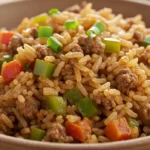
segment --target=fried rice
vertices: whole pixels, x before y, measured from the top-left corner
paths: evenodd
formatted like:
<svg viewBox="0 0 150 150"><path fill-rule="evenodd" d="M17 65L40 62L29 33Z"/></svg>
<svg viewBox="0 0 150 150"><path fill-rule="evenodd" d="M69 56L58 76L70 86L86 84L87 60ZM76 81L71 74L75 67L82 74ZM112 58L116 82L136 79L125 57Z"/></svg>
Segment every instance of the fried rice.
<svg viewBox="0 0 150 150"><path fill-rule="evenodd" d="M10 30L0 29L0 57L1 61L0 92L0 133L14 137L49 142L74 143L99 143L137 138L150 135L150 78L150 49L149 42L145 47L144 43L150 35L150 29L146 27L141 15L129 18L124 18L122 14L115 15L110 8L104 8L97 11L93 9L91 3L84 4L81 6L75 5L61 12L57 10L55 13L44 13L35 17L29 18L25 18L16 29ZM39 37L39 31L40 26L52 27L53 31L52 36L61 48L59 52L55 52L47 43L49 37ZM35 69L37 61L44 63L46 68L47 63L55 66L53 71L51 77L41 73L43 68L35 73ZM108 38L117 40L120 45L119 52L106 52L107 43L103 41ZM90 32L95 36L92 38L86 33L98 22L105 26L105 30L96 36L94 31ZM18 72L14 76L13 71L13 67L8 67L11 62L18 62L22 66ZM78 28L67 29L65 24L69 19L78 22ZM11 33L12 35L8 38L3 40L5 34ZM11 60L4 59L6 56L13 57ZM39 21L40 16L47 18ZM72 94L72 89L76 89ZM67 92L70 92L67 97Z"/></svg>

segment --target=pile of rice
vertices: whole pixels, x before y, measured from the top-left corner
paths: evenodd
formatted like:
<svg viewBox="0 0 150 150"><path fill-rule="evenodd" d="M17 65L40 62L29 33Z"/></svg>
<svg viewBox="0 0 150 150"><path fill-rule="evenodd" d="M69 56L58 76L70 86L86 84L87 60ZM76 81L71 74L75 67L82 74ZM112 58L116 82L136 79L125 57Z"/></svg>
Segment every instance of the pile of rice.
<svg viewBox="0 0 150 150"><path fill-rule="evenodd" d="M145 47L141 46L141 42L150 35L150 29L146 28L141 15L130 18L123 18L122 14L115 15L110 8L104 8L98 11L94 10L91 3L81 6L76 5L58 14L52 15L48 15L48 20L43 25L52 26L54 30L53 36L64 45L60 53L53 53L46 45L47 38L37 38L37 29L42 24L35 24L32 18L25 18L17 28L11 31L17 36L20 37L21 42L14 46L13 40L12 39L8 46L0 44L0 55L1 59L5 55L16 51L14 59L19 60L21 62L30 61L34 64L35 60L39 59L56 64L56 67L52 79L50 79L39 76L33 75L33 67L29 68L29 70L20 72L18 76L12 81L9 84L5 83L2 76L0 76L0 133L20 138L30 139L31 127L35 126L46 131L47 135L43 139L43 141L55 142L72 143L78 142L71 136L66 134L65 125L66 120L75 122L83 118L75 105L67 105L67 112L65 116L61 115L56 115L53 111L46 108L45 103L44 96L51 95L62 95L67 91L75 87L77 87L84 96L89 98L94 102L98 109L98 115L89 118L93 124L91 136L90 134L84 143L98 143L111 141L104 135L104 129L109 122L122 117L129 118L134 118L139 123L138 134L135 138L146 136L150 134L150 128L147 122L142 120L137 110L143 109L150 113L150 46ZM111 37L120 40L121 44L121 50L119 54L115 53L104 53L105 45L101 39L106 37ZM106 26L106 30L96 38L88 40L87 39L86 31L95 24L96 21L102 21ZM78 29L74 30L66 30L64 24L69 19L77 19L80 25ZM120 78L123 73L125 76L122 80ZM130 76L132 81L127 81L126 75L130 80ZM6 30L5 29L1 29L0 33ZM85 38L87 43L85 44Z"/></svg>

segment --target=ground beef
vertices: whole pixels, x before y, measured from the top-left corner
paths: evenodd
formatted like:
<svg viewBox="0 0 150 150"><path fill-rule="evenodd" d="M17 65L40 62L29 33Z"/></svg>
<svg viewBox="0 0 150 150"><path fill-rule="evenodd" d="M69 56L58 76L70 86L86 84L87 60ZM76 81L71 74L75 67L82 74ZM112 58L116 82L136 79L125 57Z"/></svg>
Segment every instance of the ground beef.
<svg viewBox="0 0 150 150"><path fill-rule="evenodd" d="M11 39L8 46L8 51L9 49L12 53L16 53L18 47L19 47L23 45L22 36L19 34L15 34Z"/></svg>
<svg viewBox="0 0 150 150"><path fill-rule="evenodd" d="M93 39L89 38L86 36L80 36L78 40L78 43L82 49L85 55L86 54L90 54L95 53L96 54L100 54L104 52L104 45L101 41L99 37Z"/></svg>
<svg viewBox="0 0 150 150"><path fill-rule="evenodd" d="M73 138L71 136L67 136L66 134L66 130L64 126L63 126L59 123L54 123L51 127L47 132L46 137L45 135L44 141L57 142L69 142L69 143L73 141Z"/></svg>
<svg viewBox="0 0 150 150"><path fill-rule="evenodd" d="M143 54L139 55L139 62L141 62L147 65L149 65L150 63L150 62L147 61L150 59L150 46L147 46L147 47L144 52Z"/></svg>
<svg viewBox="0 0 150 150"><path fill-rule="evenodd" d="M35 49L37 53L37 57L40 59L42 59L46 56L52 55L52 53L50 49L45 45L37 45L35 48Z"/></svg>
<svg viewBox="0 0 150 150"><path fill-rule="evenodd" d="M139 109L134 111L138 114L139 118L140 116L140 120L143 120L141 121L145 124L143 125L148 125L149 127L150 123L150 108L146 107L148 108L144 107L142 109L142 107Z"/></svg>
<svg viewBox="0 0 150 150"><path fill-rule="evenodd" d="M26 102L22 103L18 101L16 101L16 107L19 112L26 118L29 119L33 119L36 115L38 111L40 104L34 97L28 97L30 96L26 97L25 96L25 101Z"/></svg>
<svg viewBox="0 0 150 150"><path fill-rule="evenodd" d="M66 11L75 13L79 13L81 9L81 7L80 6L76 4L76 5L73 6L66 9Z"/></svg>
<svg viewBox="0 0 150 150"><path fill-rule="evenodd" d="M133 38L134 38L134 42L137 43L141 43L144 39L144 37L143 32L137 31L135 31Z"/></svg>
<svg viewBox="0 0 150 150"><path fill-rule="evenodd" d="M79 45L77 44L73 45L75 46L69 51L74 52L82 52L83 54L83 51Z"/></svg>
<svg viewBox="0 0 150 150"><path fill-rule="evenodd" d="M93 97L93 101L94 100L96 104L101 105L107 110L110 110L114 108L115 104L114 105L114 101L111 97L111 99L109 99L102 93L100 93L96 95Z"/></svg>
<svg viewBox="0 0 150 150"><path fill-rule="evenodd" d="M138 78L137 75L134 74L127 68L124 69L123 68L117 76L116 79L117 88L121 91L120 92L124 93L131 89L136 87Z"/></svg>
<svg viewBox="0 0 150 150"><path fill-rule="evenodd" d="M35 39L38 37L38 31L36 27L33 27L32 26L30 35Z"/></svg>

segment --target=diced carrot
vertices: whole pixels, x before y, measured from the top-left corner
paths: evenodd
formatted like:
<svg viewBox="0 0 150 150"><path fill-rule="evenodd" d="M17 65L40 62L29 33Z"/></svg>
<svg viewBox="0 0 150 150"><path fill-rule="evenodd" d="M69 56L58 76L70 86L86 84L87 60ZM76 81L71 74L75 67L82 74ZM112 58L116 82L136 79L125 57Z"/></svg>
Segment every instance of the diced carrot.
<svg viewBox="0 0 150 150"><path fill-rule="evenodd" d="M13 61L12 61L3 66L1 74L3 78L6 83L9 82L10 82L14 79L15 79L17 75L21 72L23 68L21 63L19 61L15 60Z"/></svg>
<svg viewBox="0 0 150 150"><path fill-rule="evenodd" d="M0 43L5 44L7 46L9 44L11 37L12 39L13 33L11 32L2 32L0 36Z"/></svg>
<svg viewBox="0 0 150 150"><path fill-rule="evenodd" d="M79 121L75 123L69 122L71 121L66 121L66 129L67 133L73 137L75 139L81 142L84 142L87 138L87 136L91 134L91 124L89 120L85 118L86 119L84 119L81 121Z"/></svg>
<svg viewBox="0 0 150 150"><path fill-rule="evenodd" d="M120 118L116 120L114 120L110 122L109 123L106 127L104 131L105 135L111 140L114 141L123 140L130 139L131 137L131 130L125 118Z"/></svg>

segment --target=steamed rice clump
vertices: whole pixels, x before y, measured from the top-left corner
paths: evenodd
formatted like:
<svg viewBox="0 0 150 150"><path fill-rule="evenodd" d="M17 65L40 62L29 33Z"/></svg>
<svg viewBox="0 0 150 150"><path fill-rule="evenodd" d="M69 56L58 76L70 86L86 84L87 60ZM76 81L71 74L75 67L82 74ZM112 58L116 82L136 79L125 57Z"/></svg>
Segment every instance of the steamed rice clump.
<svg viewBox="0 0 150 150"><path fill-rule="evenodd" d="M115 15L110 8L104 8L98 11L94 10L91 3L85 3L81 6L75 5L61 12L56 9L32 18L24 18L20 25L16 29L9 31L5 29L0 29L0 58L1 64L0 87L0 133L14 137L35 140L51 142L72 143L98 143L123 140L142 137L150 135L150 49L149 42L145 42L150 35L150 29L146 28L141 15L130 18L124 18L122 14ZM106 28L102 30L94 25L95 23L99 23ZM46 32L38 30L41 26L47 27ZM54 40L54 44L49 42Z"/></svg>

